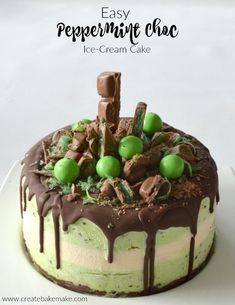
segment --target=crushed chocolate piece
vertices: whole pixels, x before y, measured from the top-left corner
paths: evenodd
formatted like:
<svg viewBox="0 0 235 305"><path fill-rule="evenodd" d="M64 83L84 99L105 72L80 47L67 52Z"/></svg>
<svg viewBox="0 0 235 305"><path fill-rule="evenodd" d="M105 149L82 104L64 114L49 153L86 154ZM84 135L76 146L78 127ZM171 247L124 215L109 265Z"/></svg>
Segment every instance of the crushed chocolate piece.
<svg viewBox="0 0 235 305"><path fill-rule="evenodd" d="M70 202L74 201L75 200L76 200L82 196L82 192L81 188L77 185L76 184L72 184L71 189L72 193L67 195L67 200Z"/></svg>
<svg viewBox="0 0 235 305"><path fill-rule="evenodd" d="M89 145L89 150L93 153L91 154L97 155L98 153L98 149L99 141L96 139L94 138L88 141Z"/></svg>
<svg viewBox="0 0 235 305"><path fill-rule="evenodd" d="M115 135L116 140L119 142L122 138L131 134L132 134L133 126L133 119L131 118L123 118L121 119L120 119Z"/></svg>
<svg viewBox="0 0 235 305"><path fill-rule="evenodd" d="M48 141L42 141L42 146L43 150L44 160L47 165L48 161L48 154L49 156L48 152L48 148L50 147L50 142Z"/></svg>
<svg viewBox="0 0 235 305"><path fill-rule="evenodd" d="M88 155L86 155L84 154L80 159L78 163L80 165L80 169L82 177L88 178L86 177L93 176L96 172L96 163L97 163L96 159Z"/></svg>
<svg viewBox="0 0 235 305"><path fill-rule="evenodd" d="M133 158L132 159L125 162L123 169L123 175L125 179L131 183L135 183L139 181L140 179L144 177L148 168L153 168L157 166L162 156L161 146L160 145L150 149L143 154Z"/></svg>
<svg viewBox="0 0 235 305"><path fill-rule="evenodd" d="M74 151L83 152L86 148L88 145L87 140L86 142L86 137L87 137L85 133L81 132L75 132L72 141L72 143L68 145L68 147L69 149Z"/></svg>
<svg viewBox="0 0 235 305"><path fill-rule="evenodd" d="M187 144L180 144L176 146L175 146L169 149L171 154L175 154L181 157L185 160L187 161L191 161L195 160L195 156L193 154L191 146Z"/></svg>
<svg viewBox="0 0 235 305"><path fill-rule="evenodd" d="M106 179L103 183L100 189L99 199L104 198L113 198L115 194L114 189L110 182Z"/></svg>
<svg viewBox="0 0 235 305"><path fill-rule="evenodd" d="M151 147L153 147L160 144L164 142L168 139L167 134L168 133L162 132L155 132L153 136L152 135L151 143Z"/></svg>
<svg viewBox="0 0 235 305"><path fill-rule="evenodd" d="M180 137L179 133L175 132L166 132L166 139L165 141L168 146L173 146L175 141L178 137Z"/></svg>
<svg viewBox="0 0 235 305"><path fill-rule="evenodd" d="M86 125L86 132L88 137L88 141L90 139L89 136L90 132L92 136L91 137L91 138L95 137L94 133L92 132L95 132L98 137L99 135L99 118L98 115L96 120L91 122L90 124Z"/></svg>
<svg viewBox="0 0 235 305"><path fill-rule="evenodd" d="M168 197L171 191L171 185L169 181L165 179L164 179L159 175L157 175L153 177L148 177L142 184L140 188L139 193L143 200L148 204L152 204L156 203L156 200L159 199L159 200L164 199Z"/></svg>
<svg viewBox="0 0 235 305"><path fill-rule="evenodd" d="M102 118L100 124L100 133L99 152L99 156L102 157L107 155L111 155L116 156L117 154L118 145L107 123Z"/></svg>
<svg viewBox="0 0 235 305"><path fill-rule="evenodd" d="M132 189L127 181L119 178L116 178L112 180L111 183L113 187L117 197L120 201L122 203L128 202L132 201L134 197L134 193Z"/></svg>
<svg viewBox="0 0 235 305"><path fill-rule="evenodd" d="M142 132L144 120L147 106L147 104L143 102L139 102L137 105L135 112L134 118L133 129L133 134L138 137L140 137Z"/></svg>
<svg viewBox="0 0 235 305"><path fill-rule="evenodd" d="M81 153L71 150L68 150L65 155L64 157L70 159L75 160L77 162L79 161L82 155Z"/></svg>
<svg viewBox="0 0 235 305"><path fill-rule="evenodd" d="M87 125L86 130L87 137L86 139L88 143L89 147L89 151L90 150L92 154L97 155L98 153L99 135L99 124L93 124L96 122L93 122L89 125Z"/></svg>

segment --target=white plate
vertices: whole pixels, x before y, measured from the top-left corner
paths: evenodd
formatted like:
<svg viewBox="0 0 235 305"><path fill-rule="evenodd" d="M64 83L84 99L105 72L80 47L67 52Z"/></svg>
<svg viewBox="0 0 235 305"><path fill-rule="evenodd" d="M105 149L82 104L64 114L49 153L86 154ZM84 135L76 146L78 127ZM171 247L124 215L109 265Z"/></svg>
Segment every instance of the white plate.
<svg viewBox="0 0 235 305"><path fill-rule="evenodd" d="M8 302L3 302L3 297L56 297L87 298L79 301L71 299L73 301L59 302L45 302L45 304L76 304L80 303L101 305L108 304L128 305L137 304L185 305L211 305L215 304L224 305L235 305L235 175L233 169L228 167L223 168L219 171L221 200L217 212L217 236L216 251L210 262L202 272L192 280L183 285L169 291L159 294L145 297L131 298L117 298L113 299L79 294L68 290L58 286L46 279L33 268L25 255L21 243L20 232L21 218L20 220L19 186L20 166L17 161L11 169L0 190L0 246L0 304L13 304L12 300ZM21 301L17 304L32 304L32 301L26 302Z"/></svg>

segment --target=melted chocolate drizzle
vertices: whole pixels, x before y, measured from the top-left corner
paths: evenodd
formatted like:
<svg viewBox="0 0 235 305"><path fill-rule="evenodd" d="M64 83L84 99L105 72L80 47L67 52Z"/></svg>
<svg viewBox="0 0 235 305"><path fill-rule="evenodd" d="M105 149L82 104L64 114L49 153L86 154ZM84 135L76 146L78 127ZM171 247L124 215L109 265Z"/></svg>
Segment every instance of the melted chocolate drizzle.
<svg viewBox="0 0 235 305"><path fill-rule="evenodd" d="M171 197L164 201L164 206L158 206L144 207L139 210L131 209L127 209L125 214L119 216L116 210L110 206L101 206L94 204L83 205L82 200L68 202L65 195L61 195L54 191L50 191L45 182L45 178L31 171L38 168L38 160L43 159L43 153L41 141L34 145L26 155L22 163L23 165L21 179L20 193L21 215L27 208L27 203L26 192L28 189L28 202L35 194L39 217L39 237L40 253L44 250L43 244L44 238L44 218L51 209L54 225L55 242L56 264L56 268L60 268L60 215L61 217L63 230L67 230L69 225L74 223L82 217L88 219L97 225L103 232L107 238L108 244L108 261L110 264L114 260L113 253L115 239L119 236L127 232L134 231L145 231L147 234L143 269L144 277L144 293L149 294L159 289L154 286L155 247L156 235L158 230L162 230L172 227L189 227L192 235L190 243L188 273L187 278L191 277L193 269L195 238L197 231L197 221L201 200L206 197L210 197L210 206L209 210L212 214L214 207L214 200L219 201L217 168L214 161L210 155L208 149L203 146L199 141L192 137L189 138L196 144L199 150L201 159L200 164L206 174L206 176L200 186L203 194L199 197L195 197L176 199ZM44 139L50 139L51 135ZM195 179L194 183L200 183ZM25 178L23 185L22 184L23 178ZM184 133L177 130L177 132Z"/></svg>

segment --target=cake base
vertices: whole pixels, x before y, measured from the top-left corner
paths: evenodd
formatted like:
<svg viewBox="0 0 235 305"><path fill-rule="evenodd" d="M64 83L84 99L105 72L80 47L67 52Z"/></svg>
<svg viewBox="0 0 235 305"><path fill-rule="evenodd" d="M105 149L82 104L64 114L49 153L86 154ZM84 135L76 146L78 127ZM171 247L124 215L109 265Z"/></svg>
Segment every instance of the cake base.
<svg viewBox="0 0 235 305"><path fill-rule="evenodd" d="M108 294L104 291L93 290L86 286L81 285L77 286L70 282L66 281L59 280L54 277L50 275L37 264L33 260L27 247L24 238L23 241L23 246L28 257L30 261L38 272L42 274L46 278L56 284L62 287L76 292L81 293L100 296L111 297L130 297L145 296L160 293L171 289L183 284L188 281L195 277L195 276L201 272L210 260L214 252L215 248L216 241L216 237L214 234L213 242L210 250L205 260L198 268L194 269L189 277L187 276L174 281L167 285L161 288L154 287L151 291L146 292L144 291L140 292L122 293L117 293L114 291L110 294Z"/></svg>

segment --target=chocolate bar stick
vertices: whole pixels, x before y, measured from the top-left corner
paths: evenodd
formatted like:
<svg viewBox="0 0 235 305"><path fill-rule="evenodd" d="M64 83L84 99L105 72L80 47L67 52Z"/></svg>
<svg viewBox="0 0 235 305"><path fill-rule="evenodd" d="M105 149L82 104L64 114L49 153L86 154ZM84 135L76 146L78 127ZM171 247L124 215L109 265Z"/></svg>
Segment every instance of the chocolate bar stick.
<svg viewBox="0 0 235 305"><path fill-rule="evenodd" d="M98 93L102 98L99 103L98 112L98 117L103 118L108 122L112 123L115 127L115 130L119 122L120 102L120 81L121 73L117 72L103 72L98 76L97 81L97 89Z"/></svg>
<svg viewBox="0 0 235 305"><path fill-rule="evenodd" d="M137 105L135 112L134 119L133 130L133 134L138 137L140 137L142 132L144 120L145 115L147 106L146 103L142 102L139 102Z"/></svg>

